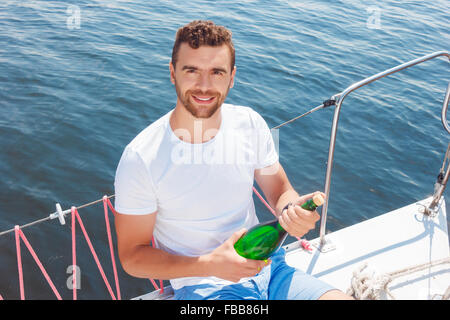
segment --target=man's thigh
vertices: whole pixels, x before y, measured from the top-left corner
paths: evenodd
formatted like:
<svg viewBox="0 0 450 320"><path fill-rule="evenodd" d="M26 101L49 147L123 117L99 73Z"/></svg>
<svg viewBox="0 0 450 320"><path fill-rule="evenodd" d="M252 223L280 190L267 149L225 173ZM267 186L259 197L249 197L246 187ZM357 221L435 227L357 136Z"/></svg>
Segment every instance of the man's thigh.
<svg viewBox="0 0 450 320"><path fill-rule="evenodd" d="M203 284L184 287L175 291L175 299L180 300L263 300L267 299L267 295L259 289L255 282L251 281L245 281L247 282L225 285Z"/></svg>
<svg viewBox="0 0 450 320"><path fill-rule="evenodd" d="M336 288L300 270L287 265L285 261L285 253L283 249L280 249L272 258L272 265L271 276L268 291L268 296L270 300L316 300L325 293Z"/></svg>

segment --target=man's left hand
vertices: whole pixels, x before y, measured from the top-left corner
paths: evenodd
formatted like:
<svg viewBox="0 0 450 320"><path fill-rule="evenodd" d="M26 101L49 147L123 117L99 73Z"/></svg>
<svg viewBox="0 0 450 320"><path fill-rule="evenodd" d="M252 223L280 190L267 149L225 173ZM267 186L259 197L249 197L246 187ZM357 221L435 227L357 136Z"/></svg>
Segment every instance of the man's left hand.
<svg viewBox="0 0 450 320"><path fill-rule="evenodd" d="M298 198L293 201L293 205L290 206L281 213L278 218L280 225L292 236L298 237L302 237L311 230L315 228L315 223L320 220L320 216L317 211L309 211L302 208L301 209L301 205L311 198L317 194L321 194L325 199L325 194L321 192L317 191L316 192L304 195Z"/></svg>

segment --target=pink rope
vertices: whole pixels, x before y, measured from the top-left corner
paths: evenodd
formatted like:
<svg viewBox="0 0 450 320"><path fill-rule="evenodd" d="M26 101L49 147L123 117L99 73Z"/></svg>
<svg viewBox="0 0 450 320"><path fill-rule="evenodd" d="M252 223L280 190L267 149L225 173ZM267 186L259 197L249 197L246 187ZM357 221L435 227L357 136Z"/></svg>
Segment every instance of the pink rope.
<svg viewBox="0 0 450 320"><path fill-rule="evenodd" d="M58 300L62 300L60 295L42 264L37 255L28 241L22 230L21 230L17 224L15 227L15 236L16 240L17 256L19 272L19 276L20 290L21 300L25 300L24 288L23 281L23 276L21 256L20 245L20 237L24 243L44 276L53 291L58 299Z"/></svg>
<svg viewBox="0 0 450 320"><path fill-rule="evenodd" d="M15 226L15 230L16 250L17 260L18 266L19 282L20 294L21 300L25 300L24 288L23 279L22 262L21 257L20 244L20 240L19 233L17 230L18 226Z"/></svg>
<svg viewBox="0 0 450 320"><path fill-rule="evenodd" d="M97 255L93 247L89 237L86 231L83 223L80 217L76 208L72 207L71 209L72 213L72 218L73 220L75 215L81 228L87 243L89 247L95 261L103 279L111 296L113 300L116 300L116 298L107 279L99 260ZM74 235L75 233L74 222L72 219L72 226L73 228L72 233L72 237L73 243L75 239ZM74 285L74 296L76 299L76 290ZM74 252L73 255L77 255ZM76 265L75 263L74 266Z"/></svg>
<svg viewBox="0 0 450 320"><path fill-rule="evenodd" d="M161 289L160 289L154 280L155 279L149 279L149 280L152 284L156 290L160 290L160 294L162 294L164 291L163 281L161 280L159 280ZM108 207L109 207L115 216L117 213L114 208L110 200L105 196L104 195L103 201L107 203ZM155 244L153 236L152 239L152 246L155 247ZM110 248L112 248L111 242L110 244ZM111 256L113 256L112 250L111 252ZM117 282L116 282L118 286L118 284L118 280L116 280ZM114 265L115 265L114 261L113 264ZM109 228L109 227L110 226L106 227Z"/></svg>
<svg viewBox="0 0 450 320"><path fill-rule="evenodd" d="M120 288L119 283L116 266L113 247L111 233L108 215L108 206L109 204L111 208L113 206L112 205L106 195L103 198L104 209L105 219L106 226L111 258L112 263L115 282L117 298L119 300L121 300ZM115 210L112 210L113 214L115 214Z"/></svg>
<svg viewBox="0 0 450 320"><path fill-rule="evenodd" d="M155 290L160 290L160 289L154 280L155 279L149 278L149 280L152 284L154 286Z"/></svg>
<svg viewBox="0 0 450 320"><path fill-rule="evenodd" d="M111 202L108 198L106 198L107 202L108 205L110 209L113 213L115 215L117 215L117 213L114 208Z"/></svg>
<svg viewBox="0 0 450 320"><path fill-rule="evenodd" d="M275 217L276 215L276 213L274 209L270 206L256 189L254 186L252 187L254 192L259 198L262 202L271 212ZM307 240L296 237L297 239L305 250L312 251L311 245L310 244Z"/></svg>
<svg viewBox="0 0 450 320"><path fill-rule="evenodd" d="M73 270L72 268L73 273L72 276L73 296L73 300L77 300L76 272L76 243L75 232L76 230L75 209L73 206L71 209L71 217L72 237L72 262Z"/></svg>
<svg viewBox="0 0 450 320"><path fill-rule="evenodd" d="M254 192L259 198L262 202L271 212L274 216L276 216L276 212L275 211L265 200L256 189L255 187L252 187Z"/></svg>

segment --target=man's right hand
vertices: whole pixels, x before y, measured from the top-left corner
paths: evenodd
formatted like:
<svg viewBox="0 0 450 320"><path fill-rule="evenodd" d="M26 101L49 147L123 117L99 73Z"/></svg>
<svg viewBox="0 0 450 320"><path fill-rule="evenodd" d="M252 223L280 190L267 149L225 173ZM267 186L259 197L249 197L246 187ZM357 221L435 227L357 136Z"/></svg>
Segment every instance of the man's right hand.
<svg viewBox="0 0 450 320"><path fill-rule="evenodd" d="M246 228L236 232L220 246L218 247L209 254L204 256L208 263L211 275L234 282L238 282L242 278L254 276L260 272L262 268L270 264L271 260L266 261L260 260L247 259L239 255L234 249L234 245L237 241L246 231Z"/></svg>

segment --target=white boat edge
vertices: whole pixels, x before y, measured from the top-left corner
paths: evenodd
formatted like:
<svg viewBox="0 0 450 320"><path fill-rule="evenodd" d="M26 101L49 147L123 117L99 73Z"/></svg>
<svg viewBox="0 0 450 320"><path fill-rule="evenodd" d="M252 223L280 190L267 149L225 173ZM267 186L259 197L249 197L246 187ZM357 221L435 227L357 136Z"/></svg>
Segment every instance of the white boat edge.
<svg viewBox="0 0 450 320"><path fill-rule="evenodd" d="M422 209L432 201L431 197L342 229L326 235L326 239L336 246L335 250L323 253L316 249L311 253L298 249L290 248L286 256L286 262L333 285L337 288L345 292L351 287L351 279L365 263L368 267L365 272L373 282L378 278L399 271L404 271L415 266L424 265L447 258L450 254L445 201L442 197L437 214L433 217L422 214ZM394 298L401 300L426 300L435 299L444 294L450 285L450 266L448 262L434 267L428 267L419 271L393 279L389 284L388 288ZM380 299L393 299L384 292Z"/></svg>
<svg viewBox="0 0 450 320"><path fill-rule="evenodd" d="M450 256L448 231L445 201L442 196L437 213L434 217L424 215L420 210L432 201L432 197L425 199L345 228L326 234L326 240L333 244L335 248L327 252L322 252L314 246L312 251L307 251L302 248L298 241L284 246L286 252L286 262L290 265L309 273L345 292L351 287L352 275L366 263L367 267L364 272L371 275L374 279L379 276L444 259ZM440 299L450 286L450 263L444 263L433 267L429 266L419 271L415 272L392 279L387 287L391 295L382 292L381 299L420 300ZM173 299L173 291L171 287L166 286L162 295L158 290L133 298L133 300L160 300ZM316 238L310 243L317 243L320 238Z"/></svg>

